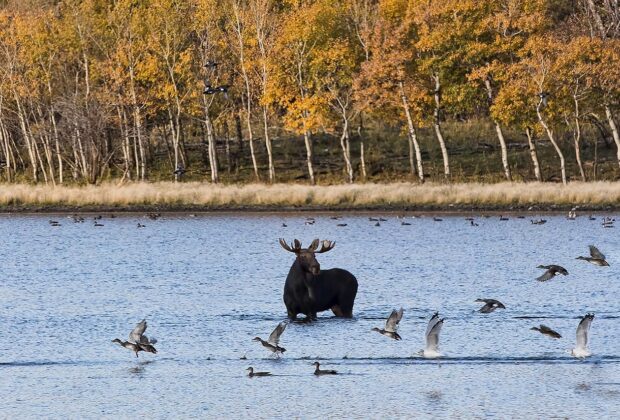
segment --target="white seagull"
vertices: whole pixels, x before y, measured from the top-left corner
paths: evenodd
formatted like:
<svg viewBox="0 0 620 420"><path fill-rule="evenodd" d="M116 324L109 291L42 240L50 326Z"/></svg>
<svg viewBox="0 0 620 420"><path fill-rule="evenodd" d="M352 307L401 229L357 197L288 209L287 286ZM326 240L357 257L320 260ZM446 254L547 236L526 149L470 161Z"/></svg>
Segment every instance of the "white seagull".
<svg viewBox="0 0 620 420"><path fill-rule="evenodd" d="M576 332L576 347L571 350L571 355L578 358L584 358L592 355L587 346L588 342L589 329L594 318L594 314L588 313L583 317L578 325Z"/></svg>
<svg viewBox="0 0 620 420"><path fill-rule="evenodd" d="M425 335L426 341L426 348L418 353L426 358L437 358L442 356L438 350L439 338L439 334L443 325L444 319L439 319L439 313L436 311L429 321L426 331Z"/></svg>

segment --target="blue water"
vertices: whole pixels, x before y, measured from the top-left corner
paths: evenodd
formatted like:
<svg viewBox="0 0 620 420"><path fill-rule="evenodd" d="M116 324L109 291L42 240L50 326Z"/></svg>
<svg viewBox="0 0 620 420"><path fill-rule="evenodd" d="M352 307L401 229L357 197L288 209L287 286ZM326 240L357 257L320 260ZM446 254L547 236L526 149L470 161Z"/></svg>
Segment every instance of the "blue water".
<svg viewBox="0 0 620 420"><path fill-rule="evenodd" d="M343 214L341 220L331 220L333 214L231 215L166 215L155 221L140 215L103 216L102 227L94 227L91 214L80 224L62 215L0 215L0 268L0 418L67 417L231 418L240 416L256 418L325 417L405 418L420 417L461 418L527 417L612 418L620 411L620 228L607 229L583 216L571 222L562 216L545 216L547 224L533 225L526 219L477 218L480 227L471 227L461 214L435 223L430 216L406 219L412 225L403 227L395 214L372 215L389 219L378 227L364 214ZM346 267L358 277L359 289L352 320L333 319L326 311L315 324L290 323L279 342L288 351L277 360L251 338L266 337L287 314L281 298L283 283L294 256L280 248L276 238L299 238L306 245L315 237L337 241L334 250L318 256L323 268ZM128 332L144 317L149 324L146 334L157 338L158 354L135 355L111 342L113 338L127 339ZM437 309L445 319L440 341L441 359L429 360L416 356L423 347L427 320ZM581 361L566 353L574 346L576 325L586 312L596 313L590 336L591 357ZM404 340L397 342L370 331L373 326L382 327L392 307L406 309L399 331ZM534 280L542 273L537 264L562 264L571 273L542 284ZM588 244L595 244L607 257L611 267L597 267L574 257L588 254ZM475 298L496 298L508 307L487 315L476 313ZM564 336L556 341L529 329L543 322ZM312 373L315 359L341 375L316 377ZM273 377L247 378L247 366L274 373ZM314 226L303 223L309 215L316 218ZM50 227L49 219L59 220L61 227Z"/></svg>

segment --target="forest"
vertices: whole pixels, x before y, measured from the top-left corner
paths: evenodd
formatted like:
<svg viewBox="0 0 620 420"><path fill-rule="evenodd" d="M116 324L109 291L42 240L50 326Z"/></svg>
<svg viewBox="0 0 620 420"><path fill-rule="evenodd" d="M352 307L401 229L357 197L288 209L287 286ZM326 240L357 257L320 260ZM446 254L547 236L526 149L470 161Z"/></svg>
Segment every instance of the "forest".
<svg viewBox="0 0 620 420"><path fill-rule="evenodd" d="M330 184L403 180L418 182L481 182L518 181L561 182L617 179L620 175L620 137L617 124L620 101L620 0L0 0L0 181L6 183L89 184L171 180L222 183L285 183Z"/></svg>

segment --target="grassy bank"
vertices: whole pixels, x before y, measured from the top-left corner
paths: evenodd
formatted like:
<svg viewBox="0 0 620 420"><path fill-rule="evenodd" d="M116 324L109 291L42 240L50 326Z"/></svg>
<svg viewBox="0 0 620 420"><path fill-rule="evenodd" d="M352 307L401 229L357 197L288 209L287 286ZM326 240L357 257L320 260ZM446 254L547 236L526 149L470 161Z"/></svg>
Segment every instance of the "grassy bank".
<svg viewBox="0 0 620 420"><path fill-rule="evenodd" d="M132 183L119 186L115 185L54 187L38 185L14 184L0 185L0 210L8 211L51 210L84 210L88 209L129 210L159 209L164 210L199 210L203 209L236 210L337 209L437 209L441 210L476 209L526 209L533 205L541 209L579 205L589 209L620 208L620 182L571 183L567 186L552 183L442 184L431 184L419 185L407 183L318 186L279 184L271 186L263 184L235 185L221 186L203 183L161 183Z"/></svg>

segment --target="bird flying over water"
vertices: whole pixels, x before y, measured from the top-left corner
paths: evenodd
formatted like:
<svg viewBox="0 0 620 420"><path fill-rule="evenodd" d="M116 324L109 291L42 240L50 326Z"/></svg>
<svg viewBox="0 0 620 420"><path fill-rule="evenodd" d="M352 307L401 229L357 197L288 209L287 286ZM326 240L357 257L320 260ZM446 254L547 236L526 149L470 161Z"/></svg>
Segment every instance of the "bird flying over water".
<svg viewBox="0 0 620 420"><path fill-rule="evenodd" d="M602 254L594 245L589 245L590 257L578 256L576 259L584 260L592 264L599 266L609 266L609 265L604 254Z"/></svg>
<svg viewBox="0 0 620 420"><path fill-rule="evenodd" d="M398 311L394 309L388 318L384 329L380 329L376 327L372 328L372 331L376 331L383 335L396 340L401 340L401 336L397 333L398 325L403 315L404 310L401 307Z"/></svg>
<svg viewBox="0 0 620 420"><path fill-rule="evenodd" d="M474 301L477 302L485 303L485 305L478 310L478 312L483 313L490 313L494 311L499 308L501 309L505 309L505 307L500 301L493 299L485 299L479 298Z"/></svg>
<svg viewBox="0 0 620 420"><path fill-rule="evenodd" d="M576 346L571 351L571 355L578 358L584 358L592 355L588 348L588 344L589 330L592 322L594 318L594 314L587 313L581 320L578 325L576 332Z"/></svg>
<svg viewBox="0 0 620 420"><path fill-rule="evenodd" d="M536 279L537 281L544 282L549 280L559 274L565 275L569 274L567 270L561 266L551 264L553 265L540 265L536 267L542 269L548 270Z"/></svg>
<svg viewBox="0 0 620 420"><path fill-rule="evenodd" d="M134 329L130 332L129 336L129 340L137 343L144 344L156 344L157 342L156 338L149 339L144 333L147 327L147 323L145 319L138 323Z"/></svg>
<svg viewBox="0 0 620 420"><path fill-rule="evenodd" d="M426 344L425 349L420 352L421 355L426 358L437 358L441 356L438 350L439 338L439 334L443 325L444 319L439 319L439 313L435 312L429 321L426 331L425 336Z"/></svg>
<svg viewBox="0 0 620 420"><path fill-rule="evenodd" d="M282 353L286 351L286 349L279 346L279 340L281 335L284 331L287 325L288 324L284 322L280 322L270 335L267 341L264 340L259 337L255 337L252 341L258 341L266 348L277 356Z"/></svg>
<svg viewBox="0 0 620 420"><path fill-rule="evenodd" d="M112 341L132 351L138 356L138 352L142 351L156 354L158 352L153 345L158 341L155 339L149 339L144 333L147 327L146 319L138 323L134 329L129 334L129 341L123 341L117 338Z"/></svg>
<svg viewBox="0 0 620 420"><path fill-rule="evenodd" d="M562 336L557 332L550 328L542 324L541 323L539 327L533 327L529 329L533 330L538 331L542 334L550 337L558 339Z"/></svg>

